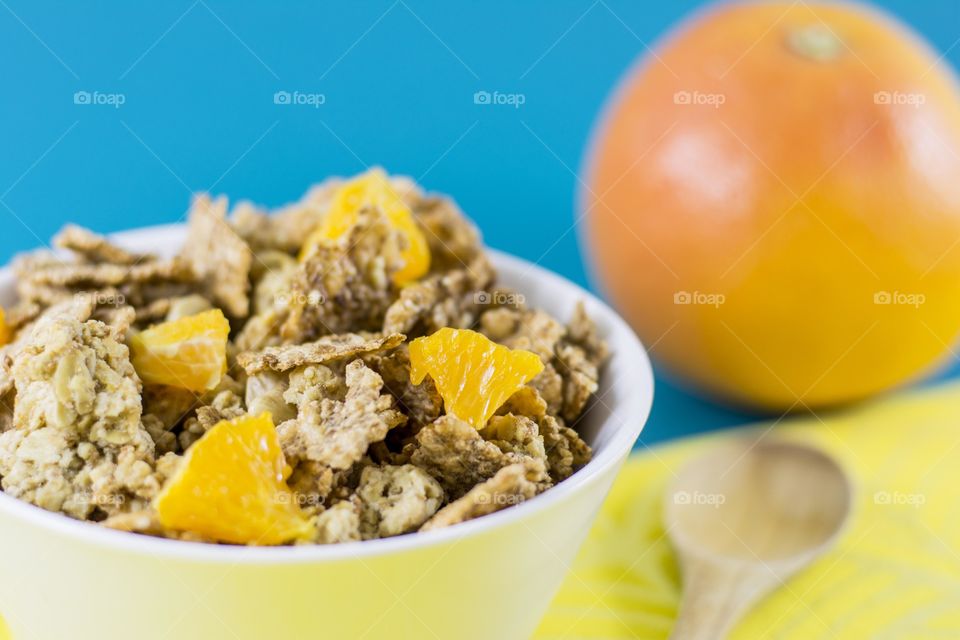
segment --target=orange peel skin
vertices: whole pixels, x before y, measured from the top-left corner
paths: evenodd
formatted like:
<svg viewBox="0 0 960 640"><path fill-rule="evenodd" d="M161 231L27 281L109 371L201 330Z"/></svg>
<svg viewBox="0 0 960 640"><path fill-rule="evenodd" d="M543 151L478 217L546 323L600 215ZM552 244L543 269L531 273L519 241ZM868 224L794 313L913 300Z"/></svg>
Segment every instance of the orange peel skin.
<svg viewBox="0 0 960 640"><path fill-rule="evenodd" d="M196 392L208 391L216 387L227 370L226 344L231 327L221 310L214 309L205 312L156 325L137 334L132 335L129 342L132 363L143 383L173 386Z"/></svg>
<svg viewBox="0 0 960 640"><path fill-rule="evenodd" d="M429 245L412 212L392 187L388 177L382 169L375 168L345 183L334 195L330 206L321 225L309 235L301 250L300 260L307 258L320 243L340 238L356 223L359 212L365 207L376 207L382 211L392 227L403 235L407 244L401 254L404 260L404 266L393 274L394 283L401 286L415 281L427 273L430 267L430 254Z"/></svg>
<svg viewBox="0 0 960 640"><path fill-rule="evenodd" d="M291 470L285 461L270 413L264 413L257 416L246 415L233 420L219 422L190 447L176 473L166 484L153 503L161 523L167 529L187 532L221 542L252 545L277 545L310 538L314 528L312 522L301 509L294 493L285 482Z"/></svg>
<svg viewBox="0 0 960 640"><path fill-rule="evenodd" d="M529 351L508 348L492 341L482 334L468 329L442 328L429 336L416 339L409 344L412 384L420 384L426 375L430 375L443 399L445 410L478 429L483 428L489 419L506 400L543 370L544 365L539 356Z"/></svg>

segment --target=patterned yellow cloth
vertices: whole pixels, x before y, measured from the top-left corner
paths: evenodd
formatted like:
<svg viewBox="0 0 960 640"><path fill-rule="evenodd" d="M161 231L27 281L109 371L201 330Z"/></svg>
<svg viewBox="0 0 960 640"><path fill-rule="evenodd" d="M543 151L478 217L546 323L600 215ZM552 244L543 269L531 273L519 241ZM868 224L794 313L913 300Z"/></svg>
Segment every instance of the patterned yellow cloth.
<svg viewBox="0 0 960 640"><path fill-rule="evenodd" d="M754 608L731 634L732 639L786 638L893 639L960 639L960 384L951 384L942 388L903 395L842 413L784 421L773 428L766 437L790 438L819 446L839 460L853 478L855 495L850 524L834 549ZM535 638L667 638L678 607L679 575L661 520L662 494L675 469L716 440L730 435L712 435L648 451L628 461L585 545L541 625Z"/></svg>

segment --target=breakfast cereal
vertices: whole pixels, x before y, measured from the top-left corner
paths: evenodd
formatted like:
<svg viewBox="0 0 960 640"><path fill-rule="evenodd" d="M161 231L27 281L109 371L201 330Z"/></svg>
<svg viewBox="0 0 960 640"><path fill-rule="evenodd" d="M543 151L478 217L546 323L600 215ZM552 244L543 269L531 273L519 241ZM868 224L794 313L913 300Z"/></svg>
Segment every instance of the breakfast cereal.
<svg viewBox="0 0 960 640"><path fill-rule="evenodd" d="M366 541L447 527L522 503L566 479L589 461L592 453L576 425L597 390L607 349L581 304L566 324L542 311L526 307L520 294L500 288L476 228L449 198L424 193L413 181L374 170L350 180L332 179L311 189L300 201L272 212L245 202L229 208L226 198L198 195L192 204L183 247L172 257L137 253L89 230L69 224L53 239L55 248L19 256L13 264L18 302L3 311L0 368L0 485L5 493L43 508L122 531L199 542L229 544L332 544Z"/></svg>

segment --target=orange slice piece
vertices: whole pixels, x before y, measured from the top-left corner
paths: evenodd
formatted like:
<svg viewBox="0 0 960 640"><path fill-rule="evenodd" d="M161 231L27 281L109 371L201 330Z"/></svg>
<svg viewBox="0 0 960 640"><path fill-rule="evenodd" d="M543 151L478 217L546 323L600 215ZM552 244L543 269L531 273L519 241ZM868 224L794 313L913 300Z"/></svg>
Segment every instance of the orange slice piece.
<svg viewBox="0 0 960 640"><path fill-rule="evenodd" d="M141 379L148 384L162 384L200 392L216 388L227 368L226 343L230 328L229 323L219 308L204 312L157 325L130 337L131 361Z"/></svg>
<svg viewBox="0 0 960 640"><path fill-rule="evenodd" d="M359 211L365 207L376 207L384 213L391 225L405 237L407 245L402 254L404 266L392 276L396 284L401 285L413 282L428 272L430 265L430 255L429 246L411 211L392 187L386 174L382 169L375 168L345 183L334 195L331 205L321 225L306 240L301 251L301 258L308 256L321 242L338 238L348 231L356 222Z"/></svg>
<svg viewBox="0 0 960 640"><path fill-rule="evenodd" d="M218 541L238 544L275 545L309 537L313 528L311 521L301 510L295 495L285 483L291 469L286 464L270 413L264 413L255 417L247 415L231 421L222 421L213 427L189 448L177 472L166 484L154 503L161 524L166 528L194 533Z"/></svg>
<svg viewBox="0 0 960 640"><path fill-rule="evenodd" d="M429 373L444 401L445 410L478 429L483 428L494 413L514 393L543 370L544 366L537 354L523 350L514 350L496 343L479 333L464 329L443 328L429 336L416 339L410 343L411 381L418 385Z"/></svg>
<svg viewBox="0 0 960 640"><path fill-rule="evenodd" d="M6 314L4 309L0 306L0 346L8 344L12 341L13 332L6 320Z"/></svg>

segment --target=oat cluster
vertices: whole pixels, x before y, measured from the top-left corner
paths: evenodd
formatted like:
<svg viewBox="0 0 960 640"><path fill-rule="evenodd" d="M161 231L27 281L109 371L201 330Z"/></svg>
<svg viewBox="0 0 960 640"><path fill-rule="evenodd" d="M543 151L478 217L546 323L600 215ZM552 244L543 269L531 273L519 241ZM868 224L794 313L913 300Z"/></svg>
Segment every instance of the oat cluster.
<svg viewBox="0 0 960 640"><path fill-rule="evenodd" d="M156 499L189 458L189 449L219 422L270 413L288 473L284 480L312 525L307 542L323 544L374 539L450 526L523 502L564 480L589 460L592 452L575 428L595 390L607 349L581 306L564 323L539 310L526 308L518 295L500 289L476 229L449 198L424 193L410 180L393 176L388 184L411 213L429 248L429 270L415 281L398 283L394 275L403 268L409 237L377 206L360 205L345 232L305 248L305 241L319 228L344 181L333 178L313 188L298 202L271 212L244 202L229 211L226 199L197 196L190 211L185 243L173 258L133 253L90 231L68 225L54 239L55 250L32 252L14 261L18 302L4 313L7 336L0 363L0 485L5 493L43 508L118 529L173 538L217 542L193 531L165 528L156 512ZM471 329L506 347L533 352L543 363L542 371L508 398L480 429L449 411L431 377L412 383L410 342L444 328ZM218 308L229 321L225 371L213 370L215 384L199 393L175 384L145 383L130 355L131 339L156 325L192 317Z"/></svg>

